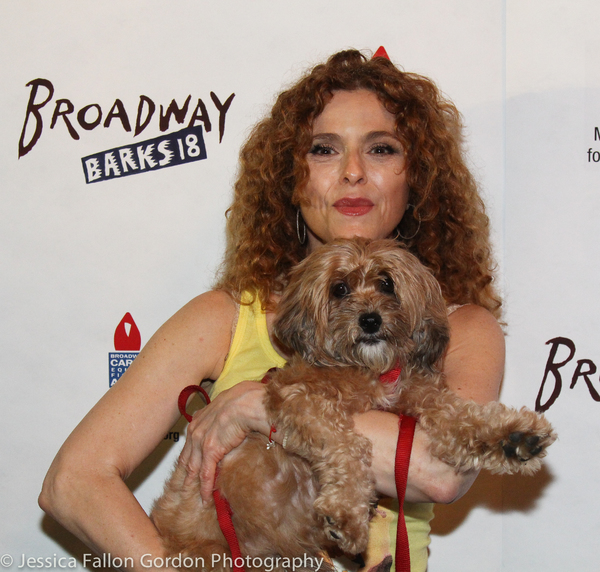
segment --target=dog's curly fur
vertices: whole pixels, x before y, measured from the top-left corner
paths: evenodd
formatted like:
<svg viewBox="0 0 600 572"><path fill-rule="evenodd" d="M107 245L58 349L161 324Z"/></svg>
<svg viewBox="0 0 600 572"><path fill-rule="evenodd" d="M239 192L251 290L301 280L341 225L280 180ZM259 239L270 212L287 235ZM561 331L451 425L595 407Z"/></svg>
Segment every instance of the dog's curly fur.
<svg viewBox="0 0 600 572"><path fill-rule="evenodd" d="M361 552L367 545L369 519L376 501L371 464L371 441L353 431L352 415L377 408L415 416L431 440L431 453L460 472L484 468L496 473L535 473L547 448L557 437L545 417L524 408L519 411L495 402L483 406L461 399L445 387L439 367L449 339L448 313L437 282L419 261L392 241L336 240L310 255L294 269L278 307L274 330L281 343L294 352L287 366L273 374L266 388L265 408L278 433L285 435L286 445L266 449L267 437L253 433L221 462L217 486L232 507L234 524L243 555L259 557L318 555L321 550L337 546L349 555ZM218 525L213 504L201 505L198 485L184 488L185 469L178 464L151 515L170 553L202 558L209 564L213 553L231 555ZM378 375L393 368L398 361L403 369L396 384L381 384Z"/></svg>

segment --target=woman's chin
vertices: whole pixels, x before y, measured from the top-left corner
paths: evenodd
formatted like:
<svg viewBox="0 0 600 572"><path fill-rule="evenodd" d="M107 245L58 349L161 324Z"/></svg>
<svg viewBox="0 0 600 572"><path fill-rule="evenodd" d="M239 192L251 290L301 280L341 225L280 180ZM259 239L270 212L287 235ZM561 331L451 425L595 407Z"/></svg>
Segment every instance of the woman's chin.
<svg viewBox="0 0 600 572"><path fill-rule="evenodd" d="M368 227L354 226L356 227L342 228L329 232L323 237L318 236L308 230L309 249L311 250L317 247L337 239L351 239L356 237L360 238L364 238L372 240L389 238L393 238L395 234L395 228L390 231Z"/></svg>
<svg viewBox="0 0 600 572"><path fill-rule="evenodd" d="M332 238L339 239L363 238L373 240L389 238L393 236L394 232L384 232L380 229L366 228L361 228L357 229L353 229L345 230L335 234Z"/></svg>

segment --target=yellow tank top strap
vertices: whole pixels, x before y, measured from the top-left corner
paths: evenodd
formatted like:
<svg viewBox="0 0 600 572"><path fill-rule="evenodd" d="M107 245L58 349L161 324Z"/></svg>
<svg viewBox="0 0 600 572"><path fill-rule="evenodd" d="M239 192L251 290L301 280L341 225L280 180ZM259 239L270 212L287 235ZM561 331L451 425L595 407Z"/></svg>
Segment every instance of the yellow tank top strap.
<svg viewBox="0 0 600 572"><path fill-rule="evenodd" d="M260 381L266 372L273 367L283 367L287 361L276 352L271 343L267 326L266 315L257 296L251 304L246 303L252 298L246 292L242 297L242 303L239 307L237 322L233 335L229 352L222 371L218 378L212 386L210 394L212 400L221 392L232 387L241 381L248 380Z"/></svg>

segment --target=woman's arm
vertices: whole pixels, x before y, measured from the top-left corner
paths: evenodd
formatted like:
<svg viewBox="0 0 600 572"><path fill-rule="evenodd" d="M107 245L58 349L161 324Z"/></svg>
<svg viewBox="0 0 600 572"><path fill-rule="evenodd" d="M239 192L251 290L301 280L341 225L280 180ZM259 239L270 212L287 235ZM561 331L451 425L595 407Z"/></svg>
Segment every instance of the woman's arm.
<svg viewBox="0 0 600 572"><path fill-rule="evenodd" d="M497 399L504 370L505 346L503 333L497 321L487 310L475 305L461 307L450 315L451 337L444 368L448 386L464 399L471 399L481 404ZM458 475L451 467L429 455L427 435L420 431L417 424L409 469L406 500L410 502L428 502L449 503L461 497L469 488L477 476L477 472ZM395 498L394 463L398 431L398 418L393 414L375 411L355 416L356 430L370 438L373 443L373 468L375 472L378 492Z"/></svg>
<svg viewBox="0 0 600 572"><path fill-rule="evenodd" d="M103 397L74 430L58 453L47 474L39 500L40 507L97 552L109 552L116 557L132 557L135 568L139 568L142 554L164 555L156 529L124 482L137 466L152 452L179 417L177 398L182 388L208 378L215 380L221 370L229 348L232 324L235 316L235 305L227 293L211 292L194 299L158 330L124 375Z"/></svg>

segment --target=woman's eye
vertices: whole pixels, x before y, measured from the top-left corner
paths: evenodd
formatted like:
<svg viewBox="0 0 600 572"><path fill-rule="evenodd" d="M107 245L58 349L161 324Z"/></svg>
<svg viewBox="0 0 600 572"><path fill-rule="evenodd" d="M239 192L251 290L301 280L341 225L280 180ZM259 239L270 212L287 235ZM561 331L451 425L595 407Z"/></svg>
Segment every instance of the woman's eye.
<svg viewBox="0 0 600 572"><path fill-rule="evenodd" d="M379 287L381 292L388 294L394 294L395 288L394 289L394 284L391 278L387 277L383 277L380 282Z"/></svg>
<svg viewBox="0 0 600 572"><path fill-rule="evenodd" d="M313 145L309 152L310 154L315 155L329 155L334 153L335 151L333 147L326 145L320 144L316 144L314 145Z"/></svg>
<svg viewBox="0 0 600 572"><path fill-rule="evenodd" d="M333 297L340 299L344 298L350 294L350 289L348 285L344 282L339 282L334 284L331 288L331 293Z"/></svg>
<svg viewBox="0 0 600 572"><path fill-rule="evenodd" d="M395 148L390 145L386 144L378 144L373 147L370 152L373 154L394 154L398 152Z"/></svg>

